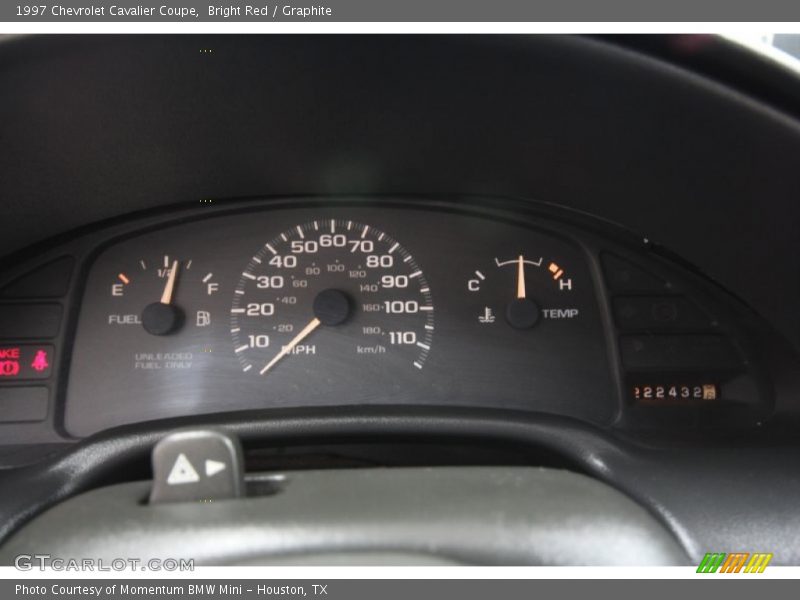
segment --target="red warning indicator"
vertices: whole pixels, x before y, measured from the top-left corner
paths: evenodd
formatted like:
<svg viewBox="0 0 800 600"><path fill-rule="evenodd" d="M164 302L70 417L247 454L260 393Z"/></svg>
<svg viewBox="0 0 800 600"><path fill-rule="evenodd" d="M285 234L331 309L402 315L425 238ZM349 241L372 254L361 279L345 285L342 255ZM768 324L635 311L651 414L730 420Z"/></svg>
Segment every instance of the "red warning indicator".
<svg viewBox="0 0 800 600"><path fill-rule="evenodd" d="M9 380L40 379L45 379L50 376L53 350L53 346L47 345L0 346L0 381Z"/></svg>
<svg viewBox="0 0 800 600"><path fill-rule="evenodd" d="M0 363L0 377L13 377L19 374L19 362L14 360L2 360Z"/></svg>
<svg viewBox="0 0 800 600"><path fill-rule="evenodd" d="M37 350L34 358L30 366L35 370L41 372L49 368L49 364L47 358L47 354L48 354L46 350Z"/></svg>
<svg viewBox="0 0 800 600"><path fill-rule="evenodd" d="M20 347L12 347L10 348L0 348L0 377L15 377L19 375L20 369L19 359L20 357Z"/></svg>

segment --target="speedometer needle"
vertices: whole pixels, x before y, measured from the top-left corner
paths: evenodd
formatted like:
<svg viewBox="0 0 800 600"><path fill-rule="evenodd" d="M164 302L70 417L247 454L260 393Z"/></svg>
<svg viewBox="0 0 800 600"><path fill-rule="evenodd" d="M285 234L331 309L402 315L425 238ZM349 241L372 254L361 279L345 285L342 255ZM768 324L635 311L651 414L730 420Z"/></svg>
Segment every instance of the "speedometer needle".
<svg viewBox="0 0 800 600"><path fill-rule="evenodd" d="M260 372L261 375L265 374L272 367L282 358L291 351L299 343L317 328L322 323L319 319L315 317L293 338L289 344L284 346L281 350Z"/></svg>
<svg viewBox="0 0 800 600"><path fill-rule="evenodd" d="M163 304L171 304L179 264L179 260L175 260L169 273L162 295L160 302Z"/></svg>
<svg viewBox="0 0 800 600"><path fill-rule="evenodd" d="M518 269L517 292L517 299L526 299L525 271L524 273L524 259L522 254L518 258Z"/></svg>

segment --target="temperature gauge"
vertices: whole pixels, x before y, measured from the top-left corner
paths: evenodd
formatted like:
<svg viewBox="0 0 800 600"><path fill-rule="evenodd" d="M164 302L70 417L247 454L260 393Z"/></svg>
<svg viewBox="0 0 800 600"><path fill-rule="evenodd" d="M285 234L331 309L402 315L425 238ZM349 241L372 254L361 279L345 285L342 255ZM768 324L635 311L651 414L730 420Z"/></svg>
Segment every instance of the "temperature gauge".
<svg viewBox="0 0 800 600"><path fill-rule="evenodd" d="M489 265L475 270L467 282L467 290L482 306L474 313L478 324L488 326L503 322L515 329L524 330L531 329L543 319L572 319L578 317L580 313L572 298L574 284L567 268L554 261L547 261L541 256L534 257L521 253L515 257L495 257Z"/></svg>

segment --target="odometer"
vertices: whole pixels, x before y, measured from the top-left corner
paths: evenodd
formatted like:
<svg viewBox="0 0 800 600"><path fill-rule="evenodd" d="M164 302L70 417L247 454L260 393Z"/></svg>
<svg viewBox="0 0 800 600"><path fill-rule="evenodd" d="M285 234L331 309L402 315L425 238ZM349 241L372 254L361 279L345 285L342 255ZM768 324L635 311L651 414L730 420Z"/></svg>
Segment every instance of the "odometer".
<svg viewBox="0 0 800 600"><path fill-rule="evenodd" d="M234 351L244 372L264 376L286 369L314 370L314 361L322 357L341 363L341 376L357 376L358 369L391 363L410 370L422 369L430 352L434 329L434 312L431 292L424 274L409 252L389 235L368 225L346 220L329 219L311 222L291 228L266 242L248 262L235 289L231 312L231 330Z"/></svg>

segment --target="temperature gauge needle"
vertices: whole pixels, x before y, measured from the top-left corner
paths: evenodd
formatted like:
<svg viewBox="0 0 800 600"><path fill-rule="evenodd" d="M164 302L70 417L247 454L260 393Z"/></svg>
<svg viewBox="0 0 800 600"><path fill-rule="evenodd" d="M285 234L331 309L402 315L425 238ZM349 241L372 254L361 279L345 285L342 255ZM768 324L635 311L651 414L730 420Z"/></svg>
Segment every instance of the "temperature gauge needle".
<svg viewBox="0 0 800 600"><path fill-rule="evenodd" d="M160 302L163 304L171 304L179 265L179 261L175 260L168 276L162 295Z"/></svg>
<svg viewBox="0 0 800 600"><path fill-rule="evenodd" d="M317 328L321 323L320 319L315 317L294 337L288 345L285 345L279 353L260 371L261 376L264 374L270 369L282 358L287 354L292 351L293 348Z"/></svg>
<svg viewBox="0 0 800 600"><path fill-rule="evenodd" d="M506 314L507 320L511 326L517 329L526 329L534 326L539 318L539 309L537 304L533 300L528 298L527 294L525 276L525 261L523 255L519 255L517 261L509 261L504 264L510 264L517 263L517 285L516 298L509 303L507 307Z"/></svg>

